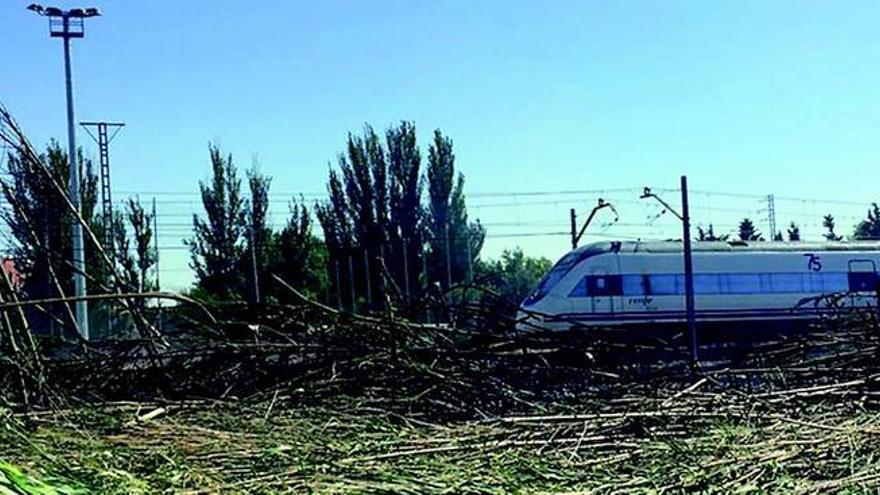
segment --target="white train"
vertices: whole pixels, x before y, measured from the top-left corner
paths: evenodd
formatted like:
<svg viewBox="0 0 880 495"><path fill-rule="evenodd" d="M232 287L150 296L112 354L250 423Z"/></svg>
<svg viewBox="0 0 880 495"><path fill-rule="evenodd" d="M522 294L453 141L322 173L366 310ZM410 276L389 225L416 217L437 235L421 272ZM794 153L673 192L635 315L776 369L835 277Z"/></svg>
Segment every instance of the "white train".
<svg viewBox="0 0 880 495"><path fill-rule="evenodd" d="M809 319L829 310L828 305L813 304L825 294L848 294L840 301L846 306L876 305L877 268L880 263L880 243L695 242L693 246L694 292L697 321L706 322ZM606 242L587 245L570 252L560 259L540 283L534 293L521 303L520 328L542 327L557 330L567 330L583 326L598 326L675 323L686 321L682 242Z"/></svg>

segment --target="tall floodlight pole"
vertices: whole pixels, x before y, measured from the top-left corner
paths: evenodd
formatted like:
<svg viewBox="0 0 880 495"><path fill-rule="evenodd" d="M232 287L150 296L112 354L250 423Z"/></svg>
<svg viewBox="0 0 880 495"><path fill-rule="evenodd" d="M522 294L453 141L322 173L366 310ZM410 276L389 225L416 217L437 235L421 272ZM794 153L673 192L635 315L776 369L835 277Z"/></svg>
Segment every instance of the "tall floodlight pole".
<svg viewBox="0 0 880 495"><path fill-rule="evenodd" d="M63 39L65 70L68 138L69 186L70 201L76 208L78 213L82 211L79 191L80 174L76 151L76 142L71 63L70 56L70 39L84 37L84 19L101 15L96 8L62 10L56 7L44 7L38 4L31 4L26 8L49 19L50 37L58 37ZM78 219L74 217L72 224L74 287L76 302L76 322L79 331L84 340L89 340L88 309L87 302L84 298L86 294L86 286L83 237L82 227Z"/></svg>

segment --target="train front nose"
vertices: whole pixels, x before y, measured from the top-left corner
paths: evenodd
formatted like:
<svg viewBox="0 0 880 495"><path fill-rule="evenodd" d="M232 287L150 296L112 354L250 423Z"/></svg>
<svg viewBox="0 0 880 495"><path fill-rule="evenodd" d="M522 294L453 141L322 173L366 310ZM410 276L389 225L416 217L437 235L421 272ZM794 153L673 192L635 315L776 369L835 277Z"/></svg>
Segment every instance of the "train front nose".
<svg viewBox="0 0 880 495"><path fill-rule="evenodd" d="M543 316L535 313L536 310L534 306L526 309L522 304L516 314L516 320L515 329L518 331L534 331L543 328L544 320Z"/></svg>

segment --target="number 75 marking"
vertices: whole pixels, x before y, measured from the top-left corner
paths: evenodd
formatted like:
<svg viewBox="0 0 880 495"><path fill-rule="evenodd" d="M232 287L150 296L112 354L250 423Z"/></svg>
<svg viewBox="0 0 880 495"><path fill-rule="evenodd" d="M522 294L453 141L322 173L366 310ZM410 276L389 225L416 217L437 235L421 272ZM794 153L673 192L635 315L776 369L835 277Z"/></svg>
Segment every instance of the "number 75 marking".
<svg viewBox="0 0 880 495"><path fill-rule="evenodd" d="M807 262L807 266L808 270L813 271L821 271L822 267L822 264L819 256L812 253L808 253L803 255L808 258Z"/></svg>

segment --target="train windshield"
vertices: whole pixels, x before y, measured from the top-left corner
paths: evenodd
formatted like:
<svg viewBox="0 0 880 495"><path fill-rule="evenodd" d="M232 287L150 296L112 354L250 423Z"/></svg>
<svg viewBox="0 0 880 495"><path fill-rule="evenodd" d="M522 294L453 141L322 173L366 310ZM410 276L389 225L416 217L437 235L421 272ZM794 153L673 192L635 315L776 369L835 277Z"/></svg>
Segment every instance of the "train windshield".
<svg viewBox="0 0 880 495"><path fill-rule="evenodd" d="M570 252L558 261L554 266L541 281L534 293L527 298L523 303L526 306L532 305L544 298L547 294L556 284L580 259L582 253L576 252Z"/></svg>

